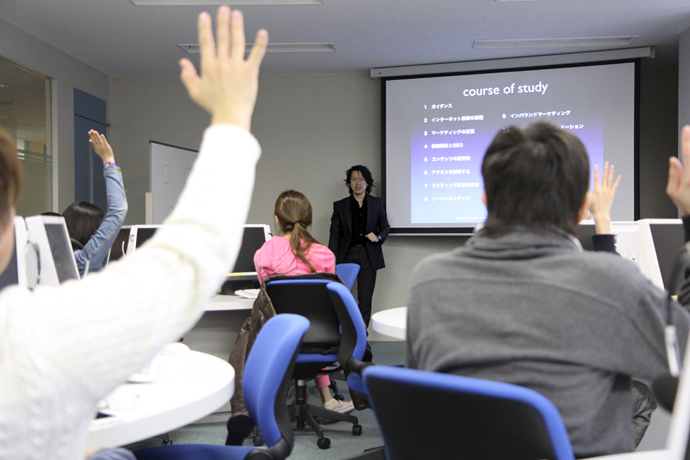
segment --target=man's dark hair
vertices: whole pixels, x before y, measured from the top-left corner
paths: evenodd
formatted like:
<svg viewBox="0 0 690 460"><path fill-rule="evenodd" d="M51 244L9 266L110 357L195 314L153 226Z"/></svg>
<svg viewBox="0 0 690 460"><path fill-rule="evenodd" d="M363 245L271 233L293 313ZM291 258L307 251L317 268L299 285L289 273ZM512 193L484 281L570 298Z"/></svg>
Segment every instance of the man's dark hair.
<svg viewBox="0 0 690 460"><path fill-rule="evenodd" d="M585 147L576 136L549 123L537 122L524 129L510 127L498 133L487 150L482 165L482 173L487 202L488 216L485 225L488 231L496 231L508 226L547 227L556 227L575 235L578 213L589 188L589 160Z"/></svg>
<svg viewBox="0 0 690 460"><path fill-rule="evenodd" d="M352 194L350 183L351 176L353 172L358 171L361 173L367 183L366 192L367 194L371 193L372 187L374 187L374 181L372 175L370 171L366 166L360 165L355 165L346 171L346 176L345 183L349 190L350 194Z"/></svg>
<svg viewBox="0 0 690 460"><path fill-rule="evenodd" d="M17 154L16 143L4 130L0 129L0 228L4 228L9 221L10 213L11 208L16 206L21 188L21 169Z"/></svg>
<svg viewBox="0 0 690 460"><path fill-rule="evenodd" d="M104 212L97 206L87 202L81 201L70 205L63 213L70 238L78 241L83 247L95 233L102 223L104 216Z"/></svg>

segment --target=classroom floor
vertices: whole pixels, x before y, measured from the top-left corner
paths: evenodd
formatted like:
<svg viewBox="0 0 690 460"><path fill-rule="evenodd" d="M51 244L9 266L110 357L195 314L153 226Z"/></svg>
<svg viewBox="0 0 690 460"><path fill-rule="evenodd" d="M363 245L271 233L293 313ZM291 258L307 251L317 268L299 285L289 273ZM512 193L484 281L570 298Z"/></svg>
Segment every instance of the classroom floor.
<svg viewBox="0 0 690 460"><path fill-rule="evenodd" d="M318 448L316 444L317 437L312 431L302 430L294 432L295 444L290 458L305 460L331 460L342 459L360 453L366 449L382 445L382 441L375 418L372 411L368 409L354 412L363 428L362 436L352 436L352 424L341 422L323 426L325 436L331 440L331 448L323 450ZM189 425L174 431L169 434L171 440L176 444L224 444L227 433L225 423L201 424ZM371 342L374 363L381 365L399 365L404 363L404 341L392 341L390 342ZM132 450L161 445L161 438L152 438L125 447ZM309 401L319 401L318 393L312 382L309 387ZM346 384L338 380L339 391L345 395L347 400L350 399ZM245 441L245 445L251 445L251 437ZM404 411L404 402L401 402L401 411Z"/></svg>

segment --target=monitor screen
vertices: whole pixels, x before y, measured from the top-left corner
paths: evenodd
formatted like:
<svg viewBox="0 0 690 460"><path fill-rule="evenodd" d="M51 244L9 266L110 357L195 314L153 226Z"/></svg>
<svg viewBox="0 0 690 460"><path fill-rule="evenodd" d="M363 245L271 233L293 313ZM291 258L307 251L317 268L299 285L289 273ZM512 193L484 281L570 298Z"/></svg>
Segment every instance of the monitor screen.
<svg viewBox="0 0 690 460"><path fill-rule="evenodd" d="M9 263L5 270L0 274L0 290L8 286L12 285L16 285L19 283L18 276L17 249L15 244L13 248L12 255ZM15 233L15 242L16 240L16 231Z"/></svg>
<svg viewBox="0 0 690 460"><path fill-rule="evenodd" d="M654 242L654 248L661 272L661 277L664 281L664 286L670 290L670 286L673 284L675 263L680 253L685 250L682 243L685 243L685 231L681 220L664 223L657 223L650 220L649 227L652 232L652 239Z"/></svg>
<svg viewBox="0 0 690 460"><path fill-rule="evenodd" d="M236 274L250 273L253 274L256 272L254 264L254 255L268 239L268 233L269 229L267 225L245 225L242 242L236 261L231 273Z"/></svg>
<svg viewBox="0 0 690 460"><path fill-rule="evenodd" d="M66 226L63 219L61 222L44 222L45 229L58 277L60 283L74 279L78 280L79 276L72 248Z"/></svg>
<svg viewBox="0 0 690 460"><path fill-rule="evenodd" d="M109 252L108 263L117 260L121 258L126 254L130 232L130 228L128 227L121 228L112 245Z"/></svg>
<svg viewBox="0 0 690 460"><path fill-rule="evenodd" d="M234 266L230 272L231 275L239 276L244 275L255 275L255 269L253 259L256 252L268 239L270 229L268 225L258 224L248 224L244 226L243 237L239 252ZM132 226L131 230L126 230L130 235L130 239L129 243L125 242L124 246L117 241L121 238L126 239L122 234L125 230L124 228L113 246L118 244L124 248L124 254L131 254L154 235L159 226ZM114 247L110 250L115 251Z"/></svg>
<svg viewBox="0 0 690 460"><path fill-rule="evenodd" d="M595 226L591 224L582 224L577 226L577 236L584 250L593 251L593 246L592 237L595 233Z"/></svg>
<svg viewBox="0 0 690 460"><path fill-rule="evenodd" d="M142 245L154 235L158 227L152 227L149 226L145 227L137 227L136 240L135 244L137 249Z"/></svg>

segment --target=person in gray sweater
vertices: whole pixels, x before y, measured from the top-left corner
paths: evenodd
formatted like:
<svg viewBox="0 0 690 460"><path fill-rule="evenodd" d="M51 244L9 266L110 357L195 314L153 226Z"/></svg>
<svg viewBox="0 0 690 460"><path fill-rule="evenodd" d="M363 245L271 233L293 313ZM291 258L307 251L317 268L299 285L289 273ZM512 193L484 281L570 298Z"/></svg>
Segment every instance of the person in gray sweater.
<svg viewBox="0 0 690 460"><path fill-rule="evenodd" d="M670 321L676 326L681 350L685 349L690 323L690 314L642 275L634 263L610 252L584 252L575 235L576 227L589 208L597 224L597 233L610 233L609 211L615 192L611 171L604 171L602 184L589 194L589 160L584 146L573 134L542 121L524 129L510 128L499 133L488 148L482 166L488 215L485 226L457 250L424 258L413 271L409 290L406 356L407 367L511 383L533 389L551 400L561 413L576 457L585 457L631 451L636 447L632 418L637 402L632 392L632 377L651 380L669 371L663 330ZM684 171L677 160L672 165L668 193L683 212L690 215L690 171ZM690 165L690 128L686 128L683 153ZM690 286L686 281L681 289L680 300L690 304Z"/></svg>

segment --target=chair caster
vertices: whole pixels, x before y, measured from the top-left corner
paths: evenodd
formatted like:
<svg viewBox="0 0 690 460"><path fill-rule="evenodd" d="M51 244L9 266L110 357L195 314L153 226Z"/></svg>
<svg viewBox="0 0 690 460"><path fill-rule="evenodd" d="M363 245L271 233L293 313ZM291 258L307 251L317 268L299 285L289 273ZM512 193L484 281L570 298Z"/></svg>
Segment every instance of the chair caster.
<svg viewBox="0 0 690 460"><path fill-rule="evenodd" d="M331 443L329 438L324 437L317 439L317 446L321 449L327 449L330 447Z"/></svg>
<svg viewBox="0 0 690 460"><path fill-rule="evenodd" d="M335 399L339 401L344 401L344 396L342 394L338 393L337 393L333 395L333 399Z"/></svg>
<svg viewBox="0 0 690 460"><path fill-rule="evenodd" d="M360 436L362 433L362 425L356 424L358 425L353 425L352 432L353 435L356 436Z"/></svg>
<svg viewBox="0 0 690 460"><path fill-rule="evenodd" d="M257 447L263 446L265 443L263 438L261 434L257 434L257 435L253 437L253 445Z"/></svg>

